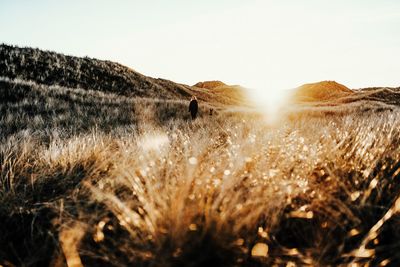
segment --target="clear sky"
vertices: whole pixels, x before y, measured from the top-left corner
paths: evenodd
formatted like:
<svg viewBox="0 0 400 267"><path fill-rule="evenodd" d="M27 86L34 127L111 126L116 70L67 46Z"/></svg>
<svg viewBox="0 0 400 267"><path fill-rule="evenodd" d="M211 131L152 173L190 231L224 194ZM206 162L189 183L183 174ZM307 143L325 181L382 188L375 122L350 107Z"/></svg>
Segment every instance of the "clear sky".
<svg viewBox="0 0 400 267"><path fill-rule="evenodd" d="M266 99L283 89L292 88L304 83L325 80L335 80L352 88L372 86L400 86L400 1L396 0L201 0L141 0L124 1L84 0L53 1L49 0L0 0L0 42L23 46L32 46L78 56L86 56L117 61L149 76L166 78L181 83L192 84L202 80L221 80L229 84L239 84L254 89L254 96L259 99Z"/></svg>

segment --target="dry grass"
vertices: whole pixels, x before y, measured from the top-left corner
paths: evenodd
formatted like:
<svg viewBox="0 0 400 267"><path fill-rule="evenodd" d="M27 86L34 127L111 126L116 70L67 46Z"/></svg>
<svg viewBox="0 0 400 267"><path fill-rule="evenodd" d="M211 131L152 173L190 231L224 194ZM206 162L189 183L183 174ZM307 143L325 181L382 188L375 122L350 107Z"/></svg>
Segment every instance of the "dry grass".
<svg viewBox="0 0 400 267"><path fill-rule="evenodd" d="M308 265L368 264L375 265L399 264L399 190L400 166L399 153L400 131L397 125L400 113L396 108L380 112L337 114L318 109L291 116L273 128L265 125L261 118L250 113L230 113L222 111L211 117L206 114L194 122L187 120L186 102L169 102L126 98L86 91L34 86L25 87L34 99L52 99L42 114L61 103L67 106L53 117L66 116L63 126L40 116L44 122L23 127L15 126L16 119L7 114L1 118L1 130L6 133L0 145L0 264L8 266L34 265L103 266L229 266ZM90 112L100 105L72 105L75 109L64 115L77 98L102 103L97 115ZM24 107L34 105L23 98L14 103L3 103L3 111L14 105L25 115ZM82 124L88 117L93 119L90 125ZM55 91L62 90L61 96L54 96ZM120 115L127 119L116 120Z"/></svg>
<svg viewBox="0 0 400 267"><path fill-rule="evenodd" d="M322 101L333 100L339 98L348 97L354 94L355 92L345 86L334 81L321 81L321 82L305 84L297 88L296 89L294 95L297 101Z"/></svg>
<svg viewBox="0 0 400 267"><path fill-rule="evenodd" d="M10 46L5 44L0 44L0 76L12 79L30 80L42 85L53 86L57 85L61 87L76 88L83 90L94 90L98 92L111 93L129 97L158 98L173 100L177 100L190 98L194 93L200 101L206 101L210 103L232 105L244 104L244 88L237 86L228 86L215 90L208 88L199 88L173 82L165 79L149 77L137 72L130 68L114 62L94 59L86 57L82 58L66 55L50 51L45 51L35 48Z"/></svg>

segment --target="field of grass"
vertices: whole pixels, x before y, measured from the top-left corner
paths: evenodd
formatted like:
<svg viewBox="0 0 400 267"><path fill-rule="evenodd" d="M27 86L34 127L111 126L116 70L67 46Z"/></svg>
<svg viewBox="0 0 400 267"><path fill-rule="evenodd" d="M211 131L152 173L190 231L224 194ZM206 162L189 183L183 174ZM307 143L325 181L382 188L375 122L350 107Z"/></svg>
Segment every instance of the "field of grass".
<svg viewBox="0 0 400 267"><path fill-rule="evenodd" d="M43 85L19 80L1 79L0 84L0 132L0 265L7 266L288 266L363 265L400 265L400 198L399 109L392 105L390 109L374 110L374 104L368 107L345 104L351 108L323 107L303 108L286 116L273 126L266 124L262 116L250 111L220 109L212 116L208 115L209 106L201 102L200 118L192 122L187 111L187 101L136 98L95 91Z"/></svg>

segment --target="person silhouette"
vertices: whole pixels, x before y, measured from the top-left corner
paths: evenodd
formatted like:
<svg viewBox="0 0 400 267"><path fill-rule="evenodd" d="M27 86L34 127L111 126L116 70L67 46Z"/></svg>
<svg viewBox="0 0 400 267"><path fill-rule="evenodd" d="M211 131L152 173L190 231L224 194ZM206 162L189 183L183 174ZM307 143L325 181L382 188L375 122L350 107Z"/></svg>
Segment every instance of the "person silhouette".
<svg viewBox="0 0 400 267"><path fill-rule="evenodd" d="M198 110L198 102L196 96L192 96L191 100L189 104L189 111L191 114L192 120L196 119L197 114Z"/></svg>

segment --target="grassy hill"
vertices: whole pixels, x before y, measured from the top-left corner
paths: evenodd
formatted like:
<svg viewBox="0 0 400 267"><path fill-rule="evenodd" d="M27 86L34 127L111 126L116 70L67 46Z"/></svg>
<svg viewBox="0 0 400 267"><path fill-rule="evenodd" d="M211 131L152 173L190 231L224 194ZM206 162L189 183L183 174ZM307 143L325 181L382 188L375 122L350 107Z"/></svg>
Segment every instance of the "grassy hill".
<svg viewBox="0 0 400 267"><path fill-rule="evenodd" d="M205 81L203 82L199 82L194 85L196 87L202 88L213 89L217 87L223 86L227 86L226 84L220 81Z"/></svg>
<svg viewBox="0 0 400 267"><path fill-rule="evenodd" d="M177 83L164 79L157 79L143 75L129 68L117 63L89 58L81 58L43 50L31 48L23 48L1 44L0 47L0 76L12 79L17 78L23 80L33 81L39 84L50 85L57 85L69 88L76 88L96 90L127 96L169 99L188 99L192 94L196 94L200 100L206 101L210 103L231 105L243 103L244 99L238 99L236 90L233 94L235 98L231 98L230 91L217 92L213 92L206 88L199 89L199 88Z"/></svg>
<svg viewBox="0 0 400 267"><path fill-rule="evenodd" d="M348 96L354 93L353 91L345 86L334 81L323 81L321 82L305 84L295 89L294 94L295 99L299 101L324 101L331 100L337 98Z"/></svg>
<svg viewBox="0 0 400 267"><path fill-rule="evenodd" d="M229 100L233 103L237 103L241 105L248 105L248 97L245 92L246 92L246 89L238 85L228 85L220 81L202 81L204 82L199 82L195 84L192 88L194 88L194 90L199 91L207 90L212 94L226 96L230 95L229 96ZM220 101L224 102L225 101L221 99ZM228 103L230 102L226 102L224 103Z"/></svg>
<svg viewBox="0 0 400 267"><path fill-rule="evenodd" d="M222 110L229 106L242 104L245 100L243 92L244 88L233 87L215 90L207 88L199 88L176 83L165 79L157 79L145 76L129 68L113 62L87 58L80 58L32 48L21 48L2 44L0 48L0 110L4 119L0 120L1 138L29 129L34 129L38 131L53 129L61 129L68 134L88 131L96 126L103 131L109 131L118 126L137 125L143 116L148 117L160 123L175 119L188 119L187 105L192 94L196 95L200 101L200 116L208 116L210 107L217 111Z"/></svg>
<svg viewBox="0 0 400 267"><path fill-rule="evenodd" d="M343 85L333 81L324 81L322 82L312 83L303 85L297 88L293 89L290 100L291 105L288 106L289 113L292 112L291 116L296 116L300 113L304 112L309 115L314 114L318 116L322 114L328 114L343 115L356 112L357 113L379 112L387 110L390 111L397 108L400 104L399 96L400 92L400 88L375 87L355 89L352 90Z"/></svg>

